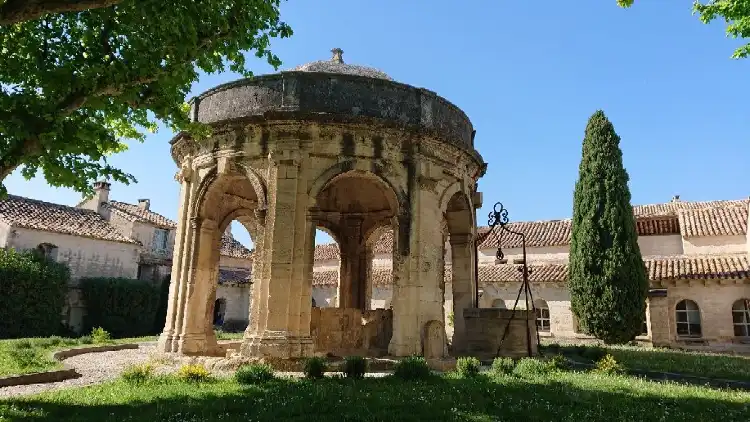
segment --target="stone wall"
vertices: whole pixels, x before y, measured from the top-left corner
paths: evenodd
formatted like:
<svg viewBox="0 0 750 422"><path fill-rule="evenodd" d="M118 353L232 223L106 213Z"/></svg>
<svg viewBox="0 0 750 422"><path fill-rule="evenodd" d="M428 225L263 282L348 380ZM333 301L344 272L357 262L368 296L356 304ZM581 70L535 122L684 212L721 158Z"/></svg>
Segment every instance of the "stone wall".
<svg viewBox="0 0 750 422"><path fill-rule="evenodd" d="M311 315L311 330L316 352L326 352L339 356L349 356L353 355L368 356L381 356L387 354L388 346L393 332L393 315L390 309L382 309L363 311L353 308L313 308Z"/></svg>
<svg viewBox="0 0 750 422"><path fill-rule="evenodd" d="M464 310L464 318L466 330L467 354L483 360L491 360L498 355L503 356L517 358L527 356L530 346L532 355L538 354L535 319L532 311L517 311L511 320L512 310L493 308L475 308ZM510 325L505 335L506 328Z"/></svg>

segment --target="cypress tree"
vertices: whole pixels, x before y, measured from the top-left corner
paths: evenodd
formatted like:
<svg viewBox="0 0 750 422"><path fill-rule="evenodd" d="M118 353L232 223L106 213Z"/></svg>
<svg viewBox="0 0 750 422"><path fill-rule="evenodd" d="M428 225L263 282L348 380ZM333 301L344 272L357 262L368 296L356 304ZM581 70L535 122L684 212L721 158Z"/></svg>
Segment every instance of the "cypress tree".
<svg viewBox="0 0 750 422"><path fill-rule="evenodd" d="M586 128L578 179L575 188L569 263L569 287L572 309L579 321L581 331L611 344L624 343L632 340L641 333L645 312L648 284L646 272L637 241L637 234L628 184L629 178L622 161L622 152L619 146L620 138L603 112L599 110L591 116Z"/></svg>

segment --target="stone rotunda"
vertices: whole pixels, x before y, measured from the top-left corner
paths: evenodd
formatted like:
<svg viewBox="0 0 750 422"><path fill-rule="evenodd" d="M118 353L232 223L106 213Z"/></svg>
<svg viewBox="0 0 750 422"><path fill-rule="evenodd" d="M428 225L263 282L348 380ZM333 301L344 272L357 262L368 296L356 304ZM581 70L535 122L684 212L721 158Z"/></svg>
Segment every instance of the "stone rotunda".
<svg viewBox="0 0 750 422"><path fill-rule="evenodd" d="M474 130L465 112L433 92L397 82L379 70L344 63L341 49L334 49L332 60L313 62L287 71L232 82L207 91L191 101L191 120L212 126L212 136L199 141L182 132L172 140L172 155L179 168L177 175L181 190L167 321L159 342L160 351L196 355L223 354L214 336L211 318L216 294L221 235L234 219L248 229L255 245L251 307L248 325L239 354L252 357L297 358L333 350L370 355L406 356L416 354L439 358L447 355L443 311L445 278L451 276L455 319L452 350L460 352L466 343L462 309L475 307L475 209L482 206L476 183L487 167L474 147ZM315 229L323 229L339 243L341 256L338 309L311 307ZM388 229L393 232L393 309L369 310L373 243ZM451 271L443 271L448 258Z"/></svg>

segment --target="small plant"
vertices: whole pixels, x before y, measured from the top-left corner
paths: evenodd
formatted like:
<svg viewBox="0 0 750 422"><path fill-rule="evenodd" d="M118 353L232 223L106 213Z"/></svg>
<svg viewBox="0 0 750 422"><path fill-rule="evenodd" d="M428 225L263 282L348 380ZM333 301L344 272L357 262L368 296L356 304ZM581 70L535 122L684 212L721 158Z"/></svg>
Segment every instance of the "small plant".
<svg viewBox="0 0 750 422"><path fill-rule="evenodd" d="M211 375L209 371L203 365L197 364L188 364L181 366L177 372L177 378L184 381L195 382L203 382L211 380Z"/></svg>
<svg viewBox="0 0 750 422"><path fill-rule="evenodd" d="M549 360L550 365L555 369L563 371L568 371L571 367L571 362L564 356L560 354L553 355Z"/></svg>
<svg viewBox="0 0 750 422"><path fill-rule="evenodd" d="M94 344L100 344L109 342L111 339L110 333L101 327L93 328L90 336Z"/></svg>
<svg viewBox="0 0 750 422"><path fill-rule="evenodd" d="M476 357L461 357L457 359L456 371L459 375L464 378L473 378L479 375L481 363Z"/></svg>
<svg viewBox="0 0 750 422"><path fill-rule="evenodd" d="M85 336L83 336L78 339L78 343L84 345L92 344L93 342L93 340L91 336L87 335Z"/></svg>
<svg viewBox="0 0 750 422"><path fill-rule="evenodd" d="M12 343L12 348L16 350L30 349L34 347L30 339L21 339Z"/></svg>
<svg viewBox="0 0 750 422"><path fill-rule="evenodd" d="M605 356L596 362L595 372L603 374L607 374L611 375L616 374L621 374L625 372L624 367L610 354L606 354Z"/></svg>
<svg viewBox="0 0 750 422"><path fill-rule="evenodd" d="M234 376L236 381L241 384L246 385L261 384L272 380L275 378L274 369L269 364L263 363L253 363L255 364L244 365L237 370Z"/></svg>
<svg viewBox="0 0 750 422"><path fill-rule="evenodd" d="M516 365L513 371L514 375L525 377L546 375L554 371L555 369L551 362L533 358L522 358Z"/></svg>
<svg viewBox="0 0 750 422"><path fill-rule="evenodd" d="M57 346L63 343L63 339L61 337L57 336L51 336L51 337L40 339L38 343L38 346L44 348L48 348L52 347Z"/></svg>
<svg viewBox="0 0 750 422"><path fill-rule="evenodd" d="M121 377L125 382L133 384L138 384L143 383L149 380L153 377L154 371L154 367L150 364L146 363L146 364L135 365L131 365L125 368L121 375Z"/></svg>
<svg viewBox="0 0 750 422"><path fill-rule="evenodd" d="M605 357L608 353L607 349L597 345L593 345L595 346L585 347L581 355L584 358L589 360L593 362L597 362Z"/></svg>
<svg viewBox="0 0 750 422"><path fill-rule="evenodd" d="M431 371L425 359L419 356L410 356L399 361L395 366L393 375L398 378L405 380L416 380L429 378L431 375Z"/></svg>
<svg viewBox="0 0 750 422"><path fill-rule="evenodd" d="M363 378L366 372L367 368L367 361L363 357L359 356L349 356L345 358L344 373L347 378L359 379Z"/></svg>
<svg viewBox="0 0 750 422"><path fill-rule="evenodd" d="M30 348L26 348L24 349L15 349L8 352L9 357L15 362L16 366L22 369L38 368L45 365L49 360L42 357L36 349Z"/></svg>
<svg viewBox="0 0 750 422"><path fill-rule="evenodd" d="M491 370L494 374L501 375L508 375L512 374L515 366L515 362L511 358L505 357L496 357L492 363Z"/></svg>
<svg viewBox="0 0 750 422"><path fill-rule="evenodd" d="M325 373L327 369L327 365L326 361L323 357L317 356L307 358L304 362L303 371L306 378L311 379L319 379L323 378Z"/></svg>

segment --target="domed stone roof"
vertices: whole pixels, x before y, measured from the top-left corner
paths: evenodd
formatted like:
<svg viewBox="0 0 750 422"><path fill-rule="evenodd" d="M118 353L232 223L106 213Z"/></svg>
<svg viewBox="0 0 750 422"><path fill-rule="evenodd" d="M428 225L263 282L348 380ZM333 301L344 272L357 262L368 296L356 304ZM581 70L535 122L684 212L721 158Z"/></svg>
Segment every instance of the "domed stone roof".
<svg viewBox="0 0 750 422"><path fill-rule="evenodd" d="M311 62L306 64L300 65L292 69L292 71L317 72L339 74L354 75L386 80L393 81L391 77L379 70L374 68L365 66L348 64L344 63L342 56L344 51L338 47L331 50L333 55L331 59Z"/></svg>

